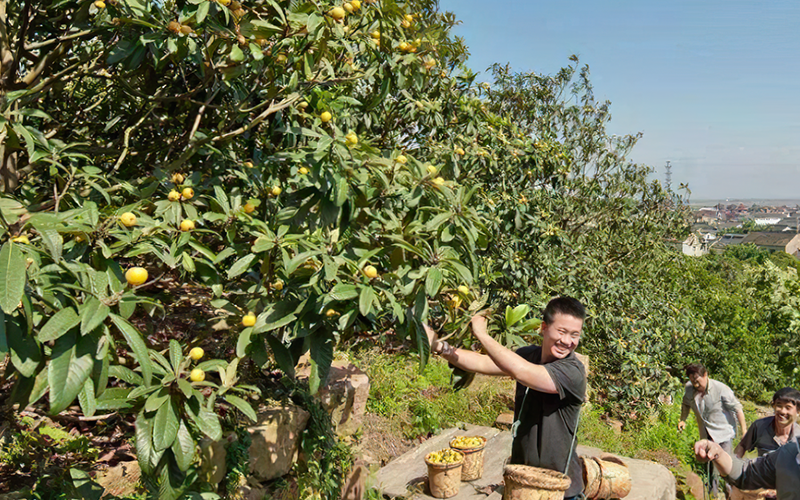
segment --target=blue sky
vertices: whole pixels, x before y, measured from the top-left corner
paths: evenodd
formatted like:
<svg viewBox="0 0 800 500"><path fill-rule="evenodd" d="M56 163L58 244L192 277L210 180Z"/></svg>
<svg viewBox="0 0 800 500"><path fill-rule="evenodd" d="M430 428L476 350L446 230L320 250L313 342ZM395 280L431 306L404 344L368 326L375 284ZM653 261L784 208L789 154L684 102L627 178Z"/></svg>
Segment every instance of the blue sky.
<svg viewBox="0 0 800 500"><path fill-rule="evenodd" d="M581 64L589 64L596 97L611 100L610 134L641 133L645 134L633 151L633 160L657 167L656 176L663 179L666 160L673 164L673 186L688 181L694 199L800 199L800 2L779 0L764 2L729 0L626 1L622 0L543 0L492 2L469 0L440 0L440 9L453 12L462 23L454 32L465 39L470 51L469 67L483 73L493 62L510 63L514 70L553 73L566 64L571 53L579 56Z"/></svg>

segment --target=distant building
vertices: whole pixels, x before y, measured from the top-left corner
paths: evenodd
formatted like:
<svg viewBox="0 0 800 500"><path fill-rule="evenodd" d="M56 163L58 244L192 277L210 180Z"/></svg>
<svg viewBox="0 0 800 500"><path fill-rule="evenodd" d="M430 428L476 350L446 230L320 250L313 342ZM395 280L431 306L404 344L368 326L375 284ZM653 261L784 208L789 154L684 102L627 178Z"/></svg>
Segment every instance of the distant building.
<svg viewBox="0 0 800 500"><path fill-rule="evenodd" d="M782 251L787 253L796 257L800 257L800 234L787 232L752 232L744 236L740 243L751 243L760 248L765 249L771 252Z"/></svg>
<svg viewBox="0 0 800 500"><path fill-rule="evenodd" d="M711 246L716 252L720 252L724 250L724 248L730 245L736 245L741 244L747 235L747 234L730 233L723 235L714 242ZM782 232L777 234L783 234Z"/></svg>

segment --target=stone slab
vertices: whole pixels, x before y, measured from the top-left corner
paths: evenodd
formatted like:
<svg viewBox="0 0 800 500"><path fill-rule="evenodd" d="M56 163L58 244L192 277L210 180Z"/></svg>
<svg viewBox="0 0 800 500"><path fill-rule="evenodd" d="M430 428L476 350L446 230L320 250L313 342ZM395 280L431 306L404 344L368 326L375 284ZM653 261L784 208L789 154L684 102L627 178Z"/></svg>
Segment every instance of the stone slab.
<svg viewBox="0 0 800 500"><path fill-rule="evenodd" d="M481 435L487 438L484 462L484 473L481 479L467 483L462 483L459 493L450 500L500 500L502 496L502 487L496 489L490 488L502 484L504 463L510 454L511 438L510 432L487 427L466 425L465 430L451 427L390 462L377 473L376 487L386 496L393 498L404 498L418 500L432 499L427 490L427 467L424 462L424 458L427 453L448 447L451 439L458 435ZM630 494L624 500L676 500L676 480L669 470L659 464L649 461L620 457L628 466L631 473L632 487ZM599 457L605 454L600 449L578 445L577 450L578 455L595 456Z"/></svg>

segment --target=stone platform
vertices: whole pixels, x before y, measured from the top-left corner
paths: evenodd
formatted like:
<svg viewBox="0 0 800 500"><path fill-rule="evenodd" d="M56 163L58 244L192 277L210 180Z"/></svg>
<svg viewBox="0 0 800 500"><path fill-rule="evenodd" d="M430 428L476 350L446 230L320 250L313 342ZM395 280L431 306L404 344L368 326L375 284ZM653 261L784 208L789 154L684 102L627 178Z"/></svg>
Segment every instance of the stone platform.
<svg viewBox="0 0 800 500"><path fill-rule="evenodd" d="M488 441L484 452L484 472L482 478L468 483L462 483L459 493L451 500L502 500L502 490L503 468L511 448L511 432L488 427L466 425L465 429L453 428L447 429L392 461L378 471L375 487L390 498L402 498L418 500L433 499L427 489L427 467L423 459L428 453L448 447L451 439L459 435L478 435L486 437ZM622 457L623 461L629 466L632 482L632 490L625 500L676 500L676 481L670 471L658 463ZM602 456L602 450L581 446L577 446L577 454L588 456Z"/></svg>

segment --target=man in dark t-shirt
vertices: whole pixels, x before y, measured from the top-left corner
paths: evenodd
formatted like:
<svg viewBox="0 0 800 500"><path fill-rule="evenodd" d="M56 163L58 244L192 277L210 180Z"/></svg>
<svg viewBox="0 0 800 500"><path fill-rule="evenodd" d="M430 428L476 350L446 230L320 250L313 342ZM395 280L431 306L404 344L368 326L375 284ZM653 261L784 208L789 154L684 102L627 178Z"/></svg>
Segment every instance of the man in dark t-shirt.
<svg viewBox="0 0 800 500"><path fill-rule="evenodd" d="M438 340L434 331L425 325L432 350L454 365L466 370L489 375L512 376L517 382L515 401L515 434L512 445L511 463L540 467L565 473L569 459L568 473L572 483L565 496L565 500L569 500L581 494L583 489L582 471L574 447L580 408L585 398L586 386L586 373L583 365L573 353L579 342L586 311L580 301L567 297L559 297L550 301L544 311L542 327L542 345L524 347L514 352L501 345L487 333L487 318L480 314L473 317L471 323L473 334L482 345L487 354L480 354L470 350L453 348L446 342Z"/></svg>

